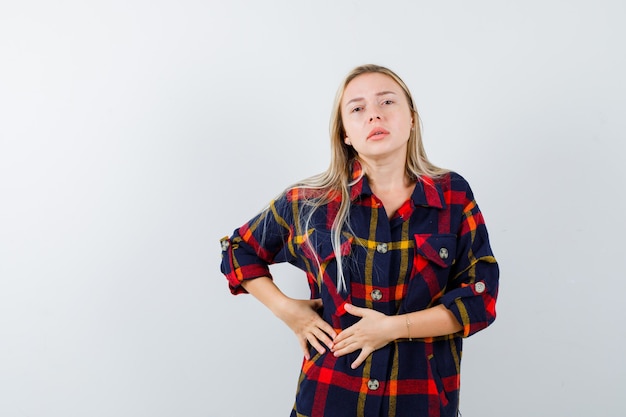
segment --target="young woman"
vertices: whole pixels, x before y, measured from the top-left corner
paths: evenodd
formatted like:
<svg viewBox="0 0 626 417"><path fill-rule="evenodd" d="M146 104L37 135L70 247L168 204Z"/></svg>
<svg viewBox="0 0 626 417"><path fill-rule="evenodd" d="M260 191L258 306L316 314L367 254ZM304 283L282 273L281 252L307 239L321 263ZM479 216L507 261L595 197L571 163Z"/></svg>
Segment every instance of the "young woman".
<svg viewBox="0 0 626 417"><path fill-rule="evenodd" d="M286 189L268 208L222 241L222 268L233 294L250 292L291 328L300 342L304 356L292 417L411 416L458 416L462 340L493 323L498 286L498 267L491 250L484 221L467 182L456 173L438 168L428 161L422 145L418 114L407 86L396 74L384 67L367 65L355 68L345 79L337 94L331 121L331 162L327 171ZM310 301L287 298L273 282L267 265L278 262L288 262L305 271L311 291Z"/></svg>

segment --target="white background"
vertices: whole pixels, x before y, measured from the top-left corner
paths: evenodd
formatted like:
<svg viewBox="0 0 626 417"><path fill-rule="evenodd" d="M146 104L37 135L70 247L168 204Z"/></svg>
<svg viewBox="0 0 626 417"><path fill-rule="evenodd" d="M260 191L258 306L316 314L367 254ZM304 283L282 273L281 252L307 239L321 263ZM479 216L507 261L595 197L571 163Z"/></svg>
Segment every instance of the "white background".
<svg viewBox="0 0 626 417"><path fill-rule="evenodd" d="M424 143L433 162L460 172L470 181L486 219L502 273L498 320L492 327L466 341L462 375L462 416L623 416L626 385L625 336L623 322L625 209L626 55L624 51L626 4L622 1L375 1L371 0L193 1L2 1L0 8L0 413L1 417L287 416L291 408L302 354L288 329L250 296L231 297L219 268L219 239L250 218L288 184L326 169L329 157L327 128L333 96L343 76L354 66L369 62L389 66L405 80L414 94L424 123ZM291 296L307 296L304 275L281 265L273 270L279 284Z"/></svg>

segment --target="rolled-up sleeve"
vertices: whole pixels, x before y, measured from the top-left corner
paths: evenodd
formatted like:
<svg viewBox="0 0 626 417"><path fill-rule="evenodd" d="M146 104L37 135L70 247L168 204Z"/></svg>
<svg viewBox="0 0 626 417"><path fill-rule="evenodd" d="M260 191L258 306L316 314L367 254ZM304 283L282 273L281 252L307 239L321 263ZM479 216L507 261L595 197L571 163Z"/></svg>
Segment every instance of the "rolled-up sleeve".
<svg viewBox="0 0 626 417"><path fill-rule="evenodd" d="M236 295L246 292L242 285L243 281L266 276L272 278L269 268L270 264L287 260L285 254L291 234L291 204L285 195L270 203L269 207L264 210L247 223L235 230L232 236L220 239L222 251L221 271L226 276L231 293Z"/></svg>
<svg viewBox="0 0 626 417"><path fill-rule="evenodd" d="M487 230L483 217L468 185L467 182L460 226L458 232L456 258L447 290L440 302L451 311L462 326L462 336L467 337L489 326L496 319L496 303L499 281L499 268L490 246Z"/></svg>

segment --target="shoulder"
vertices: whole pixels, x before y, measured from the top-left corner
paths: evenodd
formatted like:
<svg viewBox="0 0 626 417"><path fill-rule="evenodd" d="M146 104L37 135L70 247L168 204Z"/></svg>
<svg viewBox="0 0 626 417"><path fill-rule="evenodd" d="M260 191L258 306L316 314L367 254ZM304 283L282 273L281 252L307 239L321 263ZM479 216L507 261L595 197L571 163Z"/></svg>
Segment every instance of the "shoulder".
<svg viewBox="0 0 626 417"><path fill-rule="evenodd" d="M341 197L341 192L326 188L315 188L303 186L295 186L284 191L281 196L287 201L291 203L296 202L303 202L315 205L319 205L327 203Z"/></svg>
<svg viewBox="0 0 626 417"><path fill-rule="evenodd" d="M455 171L449 171L439 177L433 178L433 182L438 186L442 188L443 191L472 191L469 183L462 175Z"/></svg>
<svg viewBox="0 0 626 417"><path fill-rule="evenodd" d="M454 171L449 171L442 176L432 179L440 189L447 204L452 205L465 205L469 202L473 201L474 197L472 189L468 181L460 174Z"/></svg>
<svg viewBox="0 0 626 417"><path fill-rule="evenodd" d="M443 187L447 187L462 188L469 186L468 181L459 173L455 171L448 171L443 174L439 176L432 178L433 182Z"/></svg>

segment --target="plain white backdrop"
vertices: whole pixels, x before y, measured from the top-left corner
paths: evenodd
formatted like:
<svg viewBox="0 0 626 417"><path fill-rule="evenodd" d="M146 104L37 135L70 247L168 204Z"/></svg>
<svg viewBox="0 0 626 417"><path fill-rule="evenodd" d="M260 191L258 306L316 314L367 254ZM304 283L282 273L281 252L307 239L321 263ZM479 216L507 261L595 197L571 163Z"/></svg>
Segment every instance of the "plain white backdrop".
<svg viewBox="0 0 626 417"><path fill-rule="evenodd" d="M342 77L356 64L375 63L391 67L406 81L415 96L424 126L425 145L432 162L458 171L469 180L485 216L502 273L498 318L493 326L466 341L462 370L461 409L464 417L621 416L626 378L623 326L625 210L626 55L624 51L626 4L622 0L570 1L376 1L331 0L25 1L0 3L0 414L4 417L170 417L288 416L292 405L302 354L291 332L250 296L231 297L220 271L219 239L246 221L288 184L326 169L329 153L327 128L332 100ZM304 275L291 267L279 266L273 270L279 285L291 296L307 297Z"/></svg>

